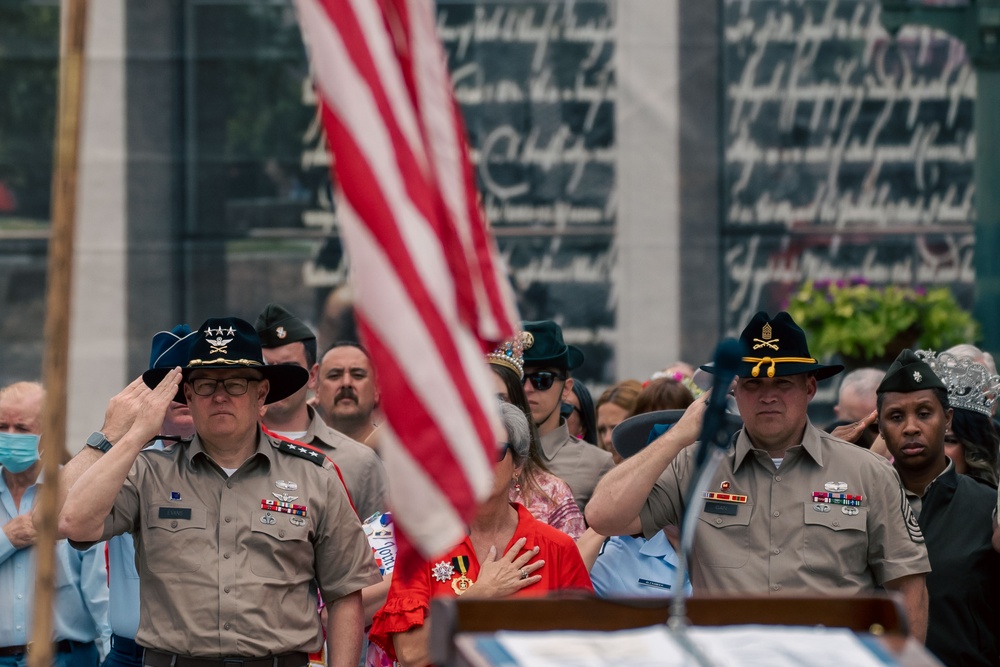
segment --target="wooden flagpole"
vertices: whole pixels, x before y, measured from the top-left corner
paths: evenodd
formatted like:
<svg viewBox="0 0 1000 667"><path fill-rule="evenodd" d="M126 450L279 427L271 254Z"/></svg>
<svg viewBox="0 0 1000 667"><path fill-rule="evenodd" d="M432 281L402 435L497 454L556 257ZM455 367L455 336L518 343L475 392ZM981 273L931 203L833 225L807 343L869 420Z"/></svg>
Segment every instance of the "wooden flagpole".
<svg viewBox="0 0 1000 667"><path fill-rule="evenodd" d="M41 445L44 483L40 486L34 520L38 531L36 545L36 580L32 629L32 650L29 655L29 667L52 667L52 623L55 583L55 542L57 538L59 465L66 438L67 389L73 251L77 194L77 180L84 79L84 48L87 17L87 0L63 0L62 9L57 128L55 138L51 209L51 233L48 250L46 313L44 336L43 383L48 393L43 413Z"/></svg>

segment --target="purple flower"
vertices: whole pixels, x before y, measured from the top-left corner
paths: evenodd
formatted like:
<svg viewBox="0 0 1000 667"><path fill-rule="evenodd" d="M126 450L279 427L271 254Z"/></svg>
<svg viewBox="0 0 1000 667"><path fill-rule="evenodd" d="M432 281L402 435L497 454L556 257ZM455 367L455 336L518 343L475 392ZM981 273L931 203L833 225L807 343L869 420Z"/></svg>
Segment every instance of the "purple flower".
<svg viewBox="0 0 1000 667"><path fill-rule="evenodd" d="M867 285L870 283L866 279L860 276L855 276L851 278L851 285L854 286L863 285Z"/></svg>
<svg viewBox="0 0 1000 667"><path fill-rule="evenodd" d="M924 296L928 293L927 292L926 288L922 286L917 286L915 289L916 294L920 296Z"/></svg>

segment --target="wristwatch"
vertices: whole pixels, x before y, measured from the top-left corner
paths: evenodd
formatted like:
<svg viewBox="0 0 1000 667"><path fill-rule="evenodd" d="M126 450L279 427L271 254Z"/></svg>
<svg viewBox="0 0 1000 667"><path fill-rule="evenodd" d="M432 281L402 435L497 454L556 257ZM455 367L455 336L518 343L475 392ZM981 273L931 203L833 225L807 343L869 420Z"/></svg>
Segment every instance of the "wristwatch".
<svg viewBox="0 0 1000 667"><path fill-rule="evenodd" d="M86 445L102 452L103 453L107 453L112 448L112 444L102 432L94 432L86 439Z"/></svg>

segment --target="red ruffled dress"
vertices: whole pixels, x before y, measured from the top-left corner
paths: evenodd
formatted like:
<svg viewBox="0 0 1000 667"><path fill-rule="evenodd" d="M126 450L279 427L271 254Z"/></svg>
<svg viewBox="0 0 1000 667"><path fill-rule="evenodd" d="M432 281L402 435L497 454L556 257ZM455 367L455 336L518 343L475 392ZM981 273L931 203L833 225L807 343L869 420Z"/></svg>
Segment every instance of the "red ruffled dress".
<svg viewBox="0 0 1000 667"><path fill-rule="evenodd" d="M458 546L440 557L432 559L409 578L403 579L400 568L395 571L385 605L375 614L369 637L371 641L382 647L392 659L396 659L392 635L423 625L429 610L430 598L440 596L456 597L453 583L462 577L461 568L466 567L465 577L474 581L478 578L480 567L470 538L466 537ZM543 597L550 591L573 590L593 592L590 578L575 542L566 534L535 519L523 505L513 504L518 513L518 523L512 538L499 555L507 552L514 542L523 537L527 539L524 550L539 546L539 552L534 560L542 559L546 564L534 573L543 577L540 581L519 591L514 597Z"/></svg>

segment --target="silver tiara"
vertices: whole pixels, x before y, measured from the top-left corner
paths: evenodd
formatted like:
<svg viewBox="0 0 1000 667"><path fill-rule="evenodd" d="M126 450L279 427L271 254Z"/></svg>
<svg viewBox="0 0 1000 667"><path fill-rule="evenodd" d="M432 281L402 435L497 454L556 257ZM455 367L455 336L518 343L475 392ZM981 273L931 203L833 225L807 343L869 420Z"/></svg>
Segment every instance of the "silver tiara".
<svg viewBox="0 0 1000 667"><path fill-rule="evenodd" d="M937 354L931 350L920 350L915 353L919 358L925 361L946 386L951 407L971 410L991 417L994 403L1000 394L1000 375L991 375L984 365L978 363L967 357L959 357L947 352Z"/></svg>

